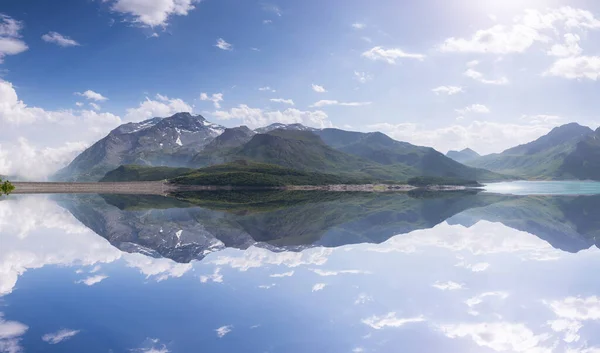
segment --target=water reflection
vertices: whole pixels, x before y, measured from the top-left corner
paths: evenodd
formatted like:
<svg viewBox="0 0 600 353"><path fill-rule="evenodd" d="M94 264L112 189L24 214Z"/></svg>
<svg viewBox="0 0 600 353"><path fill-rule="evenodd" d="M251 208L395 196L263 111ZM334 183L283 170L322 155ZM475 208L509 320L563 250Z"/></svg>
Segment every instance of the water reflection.
<svg viewBox="0 0 600 353"><path fill-rule="evenodd" d="M600 197L530 197L466 193L436 195L372 194L273 194L258 198L252 194L210 194L180 195L176 198L89 195L13 197L0 201L0 351L121 352L397 352L399 346L405 352L598 352L600 347L597 331L600 318L599 286L592 276L600 266L600 253L594 245Z"/></svg>

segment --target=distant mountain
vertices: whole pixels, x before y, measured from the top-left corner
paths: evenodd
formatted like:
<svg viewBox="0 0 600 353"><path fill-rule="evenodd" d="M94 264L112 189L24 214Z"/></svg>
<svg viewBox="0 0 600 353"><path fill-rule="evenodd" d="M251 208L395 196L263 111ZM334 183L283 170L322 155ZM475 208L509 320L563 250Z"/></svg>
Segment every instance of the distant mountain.
<svg viewBox="0 0 600 353"><path fill-rule="evenodd" d="M481 157L478 153L473 150L469 148L467 148L460 151L456 151L452 150L447 153L446 156L460 163L464 163L470 160L472 160Z"/></svg>
<svg viewBox="0 0 600 353"><path fill-rule="evenodd" d="M502 173L529 178L550 179L589 179L600 180L600 163L597 162L600 155L600 144L595 141L599 135L589 128L575 123L571 123L555 128L549 133L532 142L514 147L498 154L492 154L464 162L471 166L483 168Z"/></svg>
<svg viewBox="0 0 600 353"><path fill-rule="evenodd" d="M500 180L506 177L484 170L465 166L445 156L432 148L415 146L409 143L396 141L379 132L367 133L352 132L336 129L316 129L297 124L274 124L253 131L244 126L229 129L208 122L201 116L193 116L188 113L179 113L167 118L155 118L142 122L122 125L79 155L73 162L55 175L53 180L70 181L99 181L106 173L124 165L183 168L199 168L242 160L276 165L305 172L339 174L346 178L380 181L403 181L416 176L448 177L481 181ZM129 168L126 173L128 178L138 171ZM145 179L155 171L144 170ZM124 174L122 170L113 172L112 176Z"/></svg>
<svg viewBox="0 0 600 353"><path fill-rule="evenodd" d="M129 123L121 126L112 131L105 137L87 149L66 167L54 175L53 180L78 181L96 181L102 178L107 172L116 168L121 165L130 164L157 166L186 167L191 158L201 150L216 137L224 133L224 127L208 122L201 116L193 116L189 113L179 113L167 118L156 118L137 123Z"/></svg>

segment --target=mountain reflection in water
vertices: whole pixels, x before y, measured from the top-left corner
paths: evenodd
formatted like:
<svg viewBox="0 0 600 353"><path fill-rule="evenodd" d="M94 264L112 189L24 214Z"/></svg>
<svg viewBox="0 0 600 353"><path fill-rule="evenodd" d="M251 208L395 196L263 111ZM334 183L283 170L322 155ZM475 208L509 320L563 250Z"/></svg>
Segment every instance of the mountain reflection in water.
<svg viewBox="0 0 600 353"><path fill-rule="evenodd" d="M599 352L597 333L600 309L599 286L591 275L600 268L596 237L600 229L600 196L520 196L465 192L392 194L297 192L232 192L180 194L172 197L97 195L10 196L0 202L0 352L185 352L196 351L219 352L398 352L398 347L407 352Z"/></svg>

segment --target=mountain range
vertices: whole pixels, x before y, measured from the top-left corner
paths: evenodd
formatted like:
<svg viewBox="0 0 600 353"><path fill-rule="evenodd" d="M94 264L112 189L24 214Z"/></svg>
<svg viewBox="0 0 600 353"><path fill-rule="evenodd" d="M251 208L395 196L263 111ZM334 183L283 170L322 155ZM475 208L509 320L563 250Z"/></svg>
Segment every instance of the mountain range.
<svg viewBox="0 0 600 353"><path fill-rule="evenodd" d="M253 131L245 126L226 128L209 122L201 116L194 116L188 113L179 113L167 118L156 118L137 123L128 123L117 128L76 157L69 165L55 174L52 179L56 181L99 181L109 172L123 165L135 165L156 167L199 168L242 160L270 164L302 171L334 174L356 179L376 181L403 181L416 176L448 177L484 181L506 179L503 175L480 168L466 166L429 147L416 146L409 143L397 141L380 132L365 133L333 129L316 129L297 124L273 124Z"/></svg>
<svg viewBox="0 0 600 353"><path fill-rule="evenodd" d="M481 155L469 148L467 148L460 151L451 150L447 152L446 156L458 162L462 163L481 157Z"/></svg>
<svg viewBox="0 0 600 353"><path fill-rule="evenodd" d="M508 149L501 153L488 155L473 159L465 160L465 164L480 168L485 168L497 172L529 179L551 179L555 180L570 179L583 179L600 180L600 129L595 131L575 123L570 123L553 129L547 134L534 141Z"/></svg>

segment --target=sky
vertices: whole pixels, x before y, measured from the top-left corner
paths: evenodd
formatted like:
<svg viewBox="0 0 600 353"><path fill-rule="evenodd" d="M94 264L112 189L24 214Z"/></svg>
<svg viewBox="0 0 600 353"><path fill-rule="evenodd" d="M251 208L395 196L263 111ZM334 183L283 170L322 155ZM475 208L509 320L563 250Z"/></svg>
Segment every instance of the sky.
<svg viewBox="0 0 600 353"><path fill-rule="evenodd" d="M381 131L396 139L445 151L469 147L482 154L494 153L535 139L559 125L575 121L595 129L599 126L597 88L600 71L600 4L594 1L528 0L424 0L420 1L310 0L299 1L279 0L63 0L59 1L7 0L0 8L0 174L25 174L41 179L71 161L73 157L119 125L187 110L226 127L244 125L255 128L275 122L300 123L315 127L333 127L358 131Z"/></svg>

